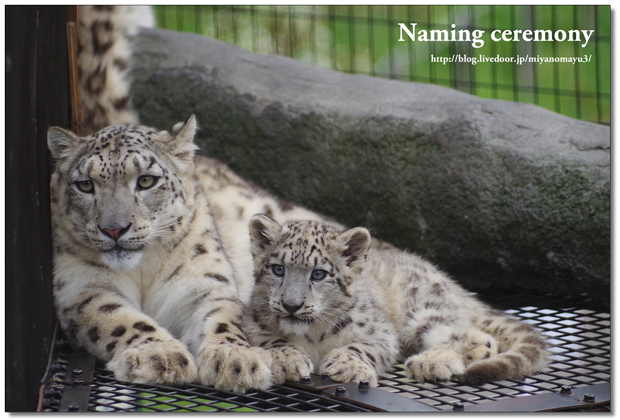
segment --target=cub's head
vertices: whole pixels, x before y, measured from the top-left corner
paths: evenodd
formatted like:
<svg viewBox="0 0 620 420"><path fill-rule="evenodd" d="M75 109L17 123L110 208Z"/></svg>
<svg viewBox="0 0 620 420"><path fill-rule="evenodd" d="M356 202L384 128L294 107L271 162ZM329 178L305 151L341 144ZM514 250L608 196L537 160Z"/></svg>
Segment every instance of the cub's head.
<svg viewBox="0 0 620 420"><path fill-rule="evenodd" d="M48 131L48 146L56 163L51 182L51 195L55 249L73 253L88 253L113 269L130 269L137 266L147 246L174 240L181 222L193 200L193 154L196 147L192 142L197 127L195 117L191 116L187 121L176 124L170 131L158 131L149 127L125 125L108 127L91 136L83 138L59 127L51 127Z"/></svg>
<svg viewBox="0 0 620 420"><path fill-rule="evenodd" d="M347 305L351 298L350 286L362 272L371 239L367 230L363 228L355 228L343 232L328 224L312 221L301 221L291 222L281 225L267 216L260 214L251 218L249 226L256 284L254 301L263 303L264 310L275 318L282 333L303 335L310 327L311 323L323 323L333 325L344 316Z"/></svg>

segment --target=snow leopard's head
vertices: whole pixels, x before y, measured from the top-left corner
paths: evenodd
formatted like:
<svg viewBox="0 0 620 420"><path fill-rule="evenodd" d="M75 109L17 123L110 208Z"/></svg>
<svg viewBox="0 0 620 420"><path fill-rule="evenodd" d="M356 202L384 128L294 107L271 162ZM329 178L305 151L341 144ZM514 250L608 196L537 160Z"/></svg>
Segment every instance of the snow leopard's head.
<svg viewBox="0 0 620 420"><path fill-rule="evenodd" d="M197 127L195 117L191 116L187 121L177 124L169 131L158 131L149 127L126 125L108 127L91 136L83 138L59 127L51 127L48 132L48 145L56 164L51 181L51 194L55 250L84 254L95 263L102 263L113 269L131 269L138 265L145 250L158 241L171 241L179 235L193 200L193 186L192 182L194 145L193 138Z"/></svg>
<svg viewBox="0 0 620 420"><path fill-rule="evenodd" d="M343 232L339 229L328 224L314 221L294 221L282 225L265 215L255 215L250 221L251 248L254 260L254 272L256 283L254 299L264 303L266 313L274 317L282 333L303 335L314 322L337 323L345 314L343 310L350 299L349 286L362 271L371 239L367 230L363 228L355 228Z"/></svg>

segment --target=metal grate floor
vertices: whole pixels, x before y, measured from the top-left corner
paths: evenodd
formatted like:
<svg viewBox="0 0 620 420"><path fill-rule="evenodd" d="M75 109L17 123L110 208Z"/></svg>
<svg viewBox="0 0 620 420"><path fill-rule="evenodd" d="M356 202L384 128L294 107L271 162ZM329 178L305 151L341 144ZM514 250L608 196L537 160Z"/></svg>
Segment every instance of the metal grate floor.
<svg viewBox="0 0 620 420"><path fill-rule="evenodd" d="M101 366L96 369L96 376L88 405L88 411L189 412L347 412L372 411L348 403L326 398L319 394L286 386L278 386L266 391L255 391L242 395L229 392L218 391L213 388L199 385L179 387L137 385L117 382L110 372L104 371Z"/></svg>
<svg viewBox="0 0 620 420"><path fill-rule="evenodd" d="M516 296L513 290L503 295L487 296L478 296L483 300L508 313L542 330L551 344L552 362L547 371L520 381L503 381L491 383L476 387L450 382L438 384L420 384L406 377L402 365L396 365L394 373L380 382L379 388L405 396L444 410L452 410L454 402L460 401L465 406L504 399L556 392L566 385L576 388L610 382L610 314L598 304L585 296L569 297L558 297L548 293L537 297L524 293ZM529 303L518 309L506 309L519 301Z"/></svg>
<svg viewBox="0 0 620 420"><path fill-rule="evenodd" d="M421 384L405 377L402 365L396 365L393 373L381 380L377 389L411 399L440 411L452 411L456 404L466 411L485 411L486 406L493 411L503 411L501 402L531 396L557 394L562 386L570 386L574 391L583 386L585 390L599 389L593 385L604 384L608 387L611 380L610 361L610 316L607 308L584 295L564 297L551 294L516 293L512 290L492 294L482 293L477 297L541 329L551 344L552 362L546 372L521 380L501 381L475 387L454 382ZM118 382L102 363L96 363L91 381L87 381L90 387L87 403L80 411L205 412L335 412L374 411L368 404L359 405L356 401L337 399L327 393L291 384L273 387L267 391L256 391L243 395L219 391L210 387L194 385L180 387L143 385ZM55 370L46 376L40 409L44 411L60 411L68 406L62 403L64 389L69 389L73 383L65 377L70 358L69 354L60 353L50 364ZM531 404L525 402L533 399L523 398L516 411L531 411L560 408L546 405L545 397L540 397ZM597 410L610 411L610 404L597 406Z"/></svg>

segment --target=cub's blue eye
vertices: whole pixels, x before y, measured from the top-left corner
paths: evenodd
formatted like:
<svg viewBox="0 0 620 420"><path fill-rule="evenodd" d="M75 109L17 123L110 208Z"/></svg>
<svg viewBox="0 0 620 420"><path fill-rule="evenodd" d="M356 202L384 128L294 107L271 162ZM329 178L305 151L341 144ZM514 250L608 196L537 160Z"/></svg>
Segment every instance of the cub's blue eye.
<svg viewBox="0 0 620 420"><path fill-rule="evenodd" d="M283 277L285 272L285 270L283 266L281 265L272 265L272 270L273 274L279 277Z"/></svg>
<svg viewBox="0 0 620 420"><path fill-rule="evenodd" d="M311 274L311 279L315 281L320 281L324 279L327 275L328 274L325 270L315 269L317 270L313 270Z"/></svg>

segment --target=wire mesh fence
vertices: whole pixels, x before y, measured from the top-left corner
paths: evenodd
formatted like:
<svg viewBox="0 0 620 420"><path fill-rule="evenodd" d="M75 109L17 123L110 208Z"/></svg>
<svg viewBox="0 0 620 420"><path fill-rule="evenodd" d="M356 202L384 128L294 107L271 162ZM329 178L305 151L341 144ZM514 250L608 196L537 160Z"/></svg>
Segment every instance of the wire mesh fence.
<svg viewBox="0 0 620 420"><path fill-rule="evenodd" d="M260 53L278 54L344 72L443 85L482 97L533 103L574 118L609 124L611 72L610 61L610 6L579 5L563 6L488 6L361 6L347 5L327 6L154 6L158 27L202 34ZM470 32L472 42L414 42L405 36L401 42L402 30L398 23L405 23L411 32L411 23L416 23L415 31L444 31L450 37L453 30L458 38L461 30ZM563 33L568 37L563 41L524 42L522 34L527 31L542 30ZM570 31L587 31L594 30L588 41L568 42ZM527 57L536 61L522 63L482 61L482 60ZM546 58L587 58L590 62L540 62ZM490 34L498 29L497 37L509 30L511 41L492 42ZM483 31L482 44L473 42L476 30ZM436 62L441 58L459 57L452 62Z"/></svg>

